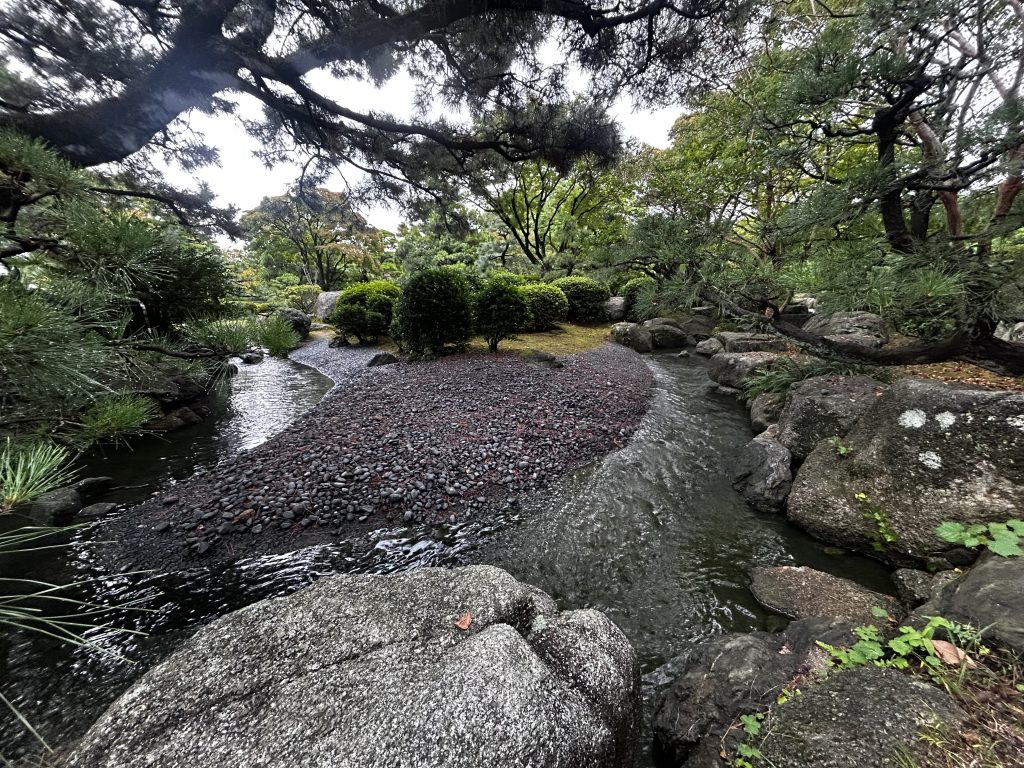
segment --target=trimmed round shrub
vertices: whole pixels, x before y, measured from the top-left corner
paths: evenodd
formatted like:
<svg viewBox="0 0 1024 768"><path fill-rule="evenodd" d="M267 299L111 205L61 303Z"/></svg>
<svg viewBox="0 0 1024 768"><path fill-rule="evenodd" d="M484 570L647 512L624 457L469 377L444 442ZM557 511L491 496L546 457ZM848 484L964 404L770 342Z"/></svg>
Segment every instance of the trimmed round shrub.
<svg viewBox="0 0 1024 768"><path fill-rule="evenodd" d="M576 322L598 322L606 319L604 307L604 303L610 298L610 290L604 285L587 277L565 277L553 280L551 284L563 291L568 301L568 320Z"/></svg>
<svg viewBox="0 0 1024 768"><path fill-rule="evenodd" d="M555 285L546 283L529 283L520 288L529 310L529 316L526 329L530 331L543 331L551 329L557 323L567 319L569 308L569 303L564 292Z"/></svg>
<svg viewBox="0 0 1024 768"><path fill-rule="evenodd" d="M620 295L625 299L627 316L634 316L634 310L636 306L638 298L643 294L654 290L657 285L657 281L651 277L645 276L630 279L620 288Z"/></svg>
<svg viewBox="0 0 1024 768"><path fill-rule="evenodd" d="M530 311L522 289L513 282L503 277L496 277L489 280L475 298L474 306L477 331L487 339L489 350L496 353L500 341L510 337L527 325L530 318Z"/></svg>
<svg viewBox="0 0 1024 768"><path fill-rule="evenodd" d="M387 334L393 320L394 308L400 294L400 287L391 281L377 280L354 284L340 293L329 320L343 336L354 336L362 343L375 343L382 336Z"/></svg>
<svg viewBox="0 0 1024 768"><path fill-rule="evenodd" d="M439 354L446 344L462 345L469 340L472 330L472 307L470 285L461 271L444 267L426 269L413 274L404 285L396 309L396 326L404 348L416 355L426 353Z"/></svg>

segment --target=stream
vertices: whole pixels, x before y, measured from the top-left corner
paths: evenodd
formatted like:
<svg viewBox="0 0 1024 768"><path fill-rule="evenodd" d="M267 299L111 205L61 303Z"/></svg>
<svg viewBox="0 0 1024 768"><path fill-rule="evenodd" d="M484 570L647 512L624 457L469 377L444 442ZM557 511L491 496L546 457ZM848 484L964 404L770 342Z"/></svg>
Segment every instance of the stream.
<svg viewBox="0 0 1024 768"><path fill-rule="evenodd" d="M655 354L646 358L653 372L655 389L650 409L629 445L562 478L552 487L501 516L450 525L417 525L377 531L367 538L334 542L281 555L246 559L224 567L167 574L115 575L98 571L93 544L85 534L45 570L48 580L92 578L84 588L89 599L109 605L141 602L145 609L116 612L115 623L146 633L136 636L108 629L92 631L89 638L103 653L36 639L13 643L1 689L54 746L68 743L83 732L130 683L205 622L257 600L289 593L323 576L341 572L382 573L416 567L492 563L549 593L564 608L594 607L606 612L631 639L646 673L698 641L725 632L780 627L780 620L758 607L747 587L752 565L805 564L883 591L891 591L887 569L873 560L825 547L778 517L754 513L731 488L729 480L736 455L752 435L746 409L733 398L715 393L702 360ZM195 467L265 441L318 401L331 385L329 379L293 363L269 359L234 378L223 413L176 439L107 456L102 470L123 485L147 487L115 491L113 501L138 501L159 486L188 475ZM35 745L10 718L0 717L0 755L11 757Z"/></svg>

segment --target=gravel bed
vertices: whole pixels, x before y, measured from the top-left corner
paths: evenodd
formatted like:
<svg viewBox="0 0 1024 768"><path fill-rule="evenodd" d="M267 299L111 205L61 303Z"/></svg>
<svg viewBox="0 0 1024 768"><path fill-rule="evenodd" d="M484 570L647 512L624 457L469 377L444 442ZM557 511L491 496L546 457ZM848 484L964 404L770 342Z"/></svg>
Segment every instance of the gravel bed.
<svg viewBox="0 0 1024 768"><path fill-rule="evenodd" d="M315 341L292 355L295 360L317 368L339 383L316 408L266 443L194 475L107 524L106 539L120 543L118 559L133 567L153 567L284 551L403 522L451 521L503 508L516 497L542 489L566 471L625 444L647 410L652 377L643 360L632 350L609 344L580 355L563 358L564 368L532 363L516 355L459 355L428 362L365 368L374 350L328 347L326 341Z"/></svg>

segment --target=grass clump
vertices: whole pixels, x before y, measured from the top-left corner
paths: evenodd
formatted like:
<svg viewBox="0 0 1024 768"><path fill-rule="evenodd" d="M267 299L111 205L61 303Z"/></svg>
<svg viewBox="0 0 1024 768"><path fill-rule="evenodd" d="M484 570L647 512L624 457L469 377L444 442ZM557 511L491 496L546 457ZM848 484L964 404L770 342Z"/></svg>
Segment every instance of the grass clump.
<svg viewBox="0 0 1024 768"><path fill-rule="evenodd" d="M290 322L281 315L275 314L257 321L254 325L252 331L252 339L255 344L267 350L270 355L276 357L286 357L290 351L300 344L301 340Z"/></svg>
<svg viewBox="0 0 1024 768"><path fill-rule="evenodd" d="M744 396L749 402L762 394L784 394L793 385L809 378L827 375L841 376L866 375L885 383L893 381L896 375L890 368L813 358L809 360L784 357L780 357L768 368L753 375L744 386Z"/></svg>
<svg viewBox="0 0 1024 768"><path fill-rule="evenodd" d="M157 415L158 409L152 400L142 395L134 394L122 394L101 398L81 415L81 430L78 436L86 445L106 440L117 440L140 431L145 423Z"/></svg>
<svg viewBox="0 0 1024 768"><path fill-rule="evenodd" d="M8 438L0 453L0 513L8 513L15 505L31 501L45 493L65 485L72 481L75 473L68 468L69 453L67 449L50 442L38 442L25 446L17 446Z"/></svg>

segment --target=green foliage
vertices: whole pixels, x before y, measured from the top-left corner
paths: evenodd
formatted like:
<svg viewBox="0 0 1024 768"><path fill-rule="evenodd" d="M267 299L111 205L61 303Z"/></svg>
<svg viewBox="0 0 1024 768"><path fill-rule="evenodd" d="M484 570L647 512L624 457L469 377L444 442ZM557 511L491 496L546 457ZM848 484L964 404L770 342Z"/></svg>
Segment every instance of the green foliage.
<svg viewBox="0 0 1024 768"><path fill-rule="evenodd" d="M837 436L833 436L829 440L830 445L832 446L838 456L845 457L850 452L850 448L843 442L841 438Z"/></svg>
<svg viewBox="0 0 1024 768"><path fill-rule="evenodd" d="M885 512L880 505L863 492L857 492L854 496L863 509L863 517L873 523L875 530L872 545L875 550L881 552L889 545L897 543L898 539Z"/></svg>
<svg viewBox="0 0 1024 768"><path fill-rule="evenodd" d="M215 351L226 355L237 356L247 351L252 345L254 319L219 319L211 321L186 323L177 329L180 334L191 346Z"/></svg>
<svg viewBox="0 0 1024 768"><path fill-rule="evenodd" d="M527 330L535 332L548 330L567 318L569 309L569 303L563 291L555 285L547 283L527 283L521 287L521 292L528 305L529 313L529 321L527 325Z"/></svg>
<svg viewBox="0 0 1024 768"><path fill-rule="evenodd" d="M940 524L935 532L938 537L945 541L967 547L982 547L1002 557L1017 557L1024 556L1024 550L1021 546L1021 541L1024 536L1024 520L1013 519L1005 522L994 522L986 524L973 524L967 525L957 522L947 521Z"/></svg>
<svg viewBox="0 0 1024 768"><path fill-rule="evenodd" d="M322 291L319 285L312 284L289 286L285 291L286 300L289 307L296 309L306 314L312 314L318 297Z"/></svg>
<svg viewBox="0 0 1024 768"><path fill-rule="evenodd" d="M657 281L650 277L645 276L629 279L621 288L619 292L625 301L627 317L634 320L639 319L635 312L639 300L642 295L649 295L653 293L657 286Z"/></svg>
<svg viewBox="0 0 1024 768"><path fill-rule="evenodd" d="M9 512L15 505L33 500L42 494L68 484L74 477L74 472L68 469L69 455L67 449L47 441L35 442L27 445L17 446L8 437L0 451L0 513Z"/></svg>
<svg viewBox="0 0 1024 768"><path fill-rule="evenodd" d="M157 415L158 410L154 402L147 397L135 394L123 394L102 397L84 411L81 417L81 431L76 437L87 444L113 439L118 441L128 435L139 432L144 424Z"/></svg>
<svg viewBox="0 0 1024 768"><path fill-rule="evenodd" d="M915 667L926 670L931 675L937 675L943 664L932 643L936 632L942 631L963 644L977 644L981 640L978 631L972 627L954 622L939 616L928 617L928 623L921 629L909 626L900 626L895 637L885 640L880 629L872 625L856 627L854 631L859 640L850 648L840 648L818 641L818 645L831 655L835 666L840 669L849 669L867 665L899 669Z"/></svg>
<svg viewBox="0 0 1024 768"><path fill-rule="evenodd" d="M575 322L601 322L606 319L604 307L604 303L610 298L610 290L604 285L587 277L563 277L551 282L565 294L569 305L568 314L568 320Z"/></svg>
<svg viewBox="0 0 1024 768"><path fill-rule="evenodd" d="M809 361L783 357L775 360L771 367L753 375L744 386L745 397L749 402L761 394L770 393L783 394L793 385L811 377L827 375L841 376L866 375L883 382L891 382L896 374L890 370L882 367L819 359L815 358Z"/></svg>
<svg viewBox="0 0 1024 768"><path fill-rule="evenodd" d="M378 280L355 284L344 290L339 296L330 320L344 336L356 336L361 343L376 343L380 337L388 333L392 323L395 305L400 295L399 285L389 281Z"/></svg>
<svg viewBox="0 0 1024 768"><path fill-rule="evenodd" d="M422 270L410 276L403 287L396 308L397 327L403 346L415 355L430 354L439 355L448 344L462 345L470 339L472 328L471 292L467 280L460 271L443 267Z"/></svg>
<svg viewBox="0 0 1024 768"><path fill-rule="evenodd" d="M512 337L514 333L526 327L531 319L530 310L522 288L504 277L492 277L475 297L474 305L476 330L487 339L489 350L496 353L500 341Z"/></svg>
<svg viewBox="0 0 1024 768"><path fill-rule="evenodd" d="M287 357L288 353L300 344L301 340L290 322L284 316L274 314L256 321L251 326L252 338L255 344L266 349L270 355L277 357Z"/></svg>

